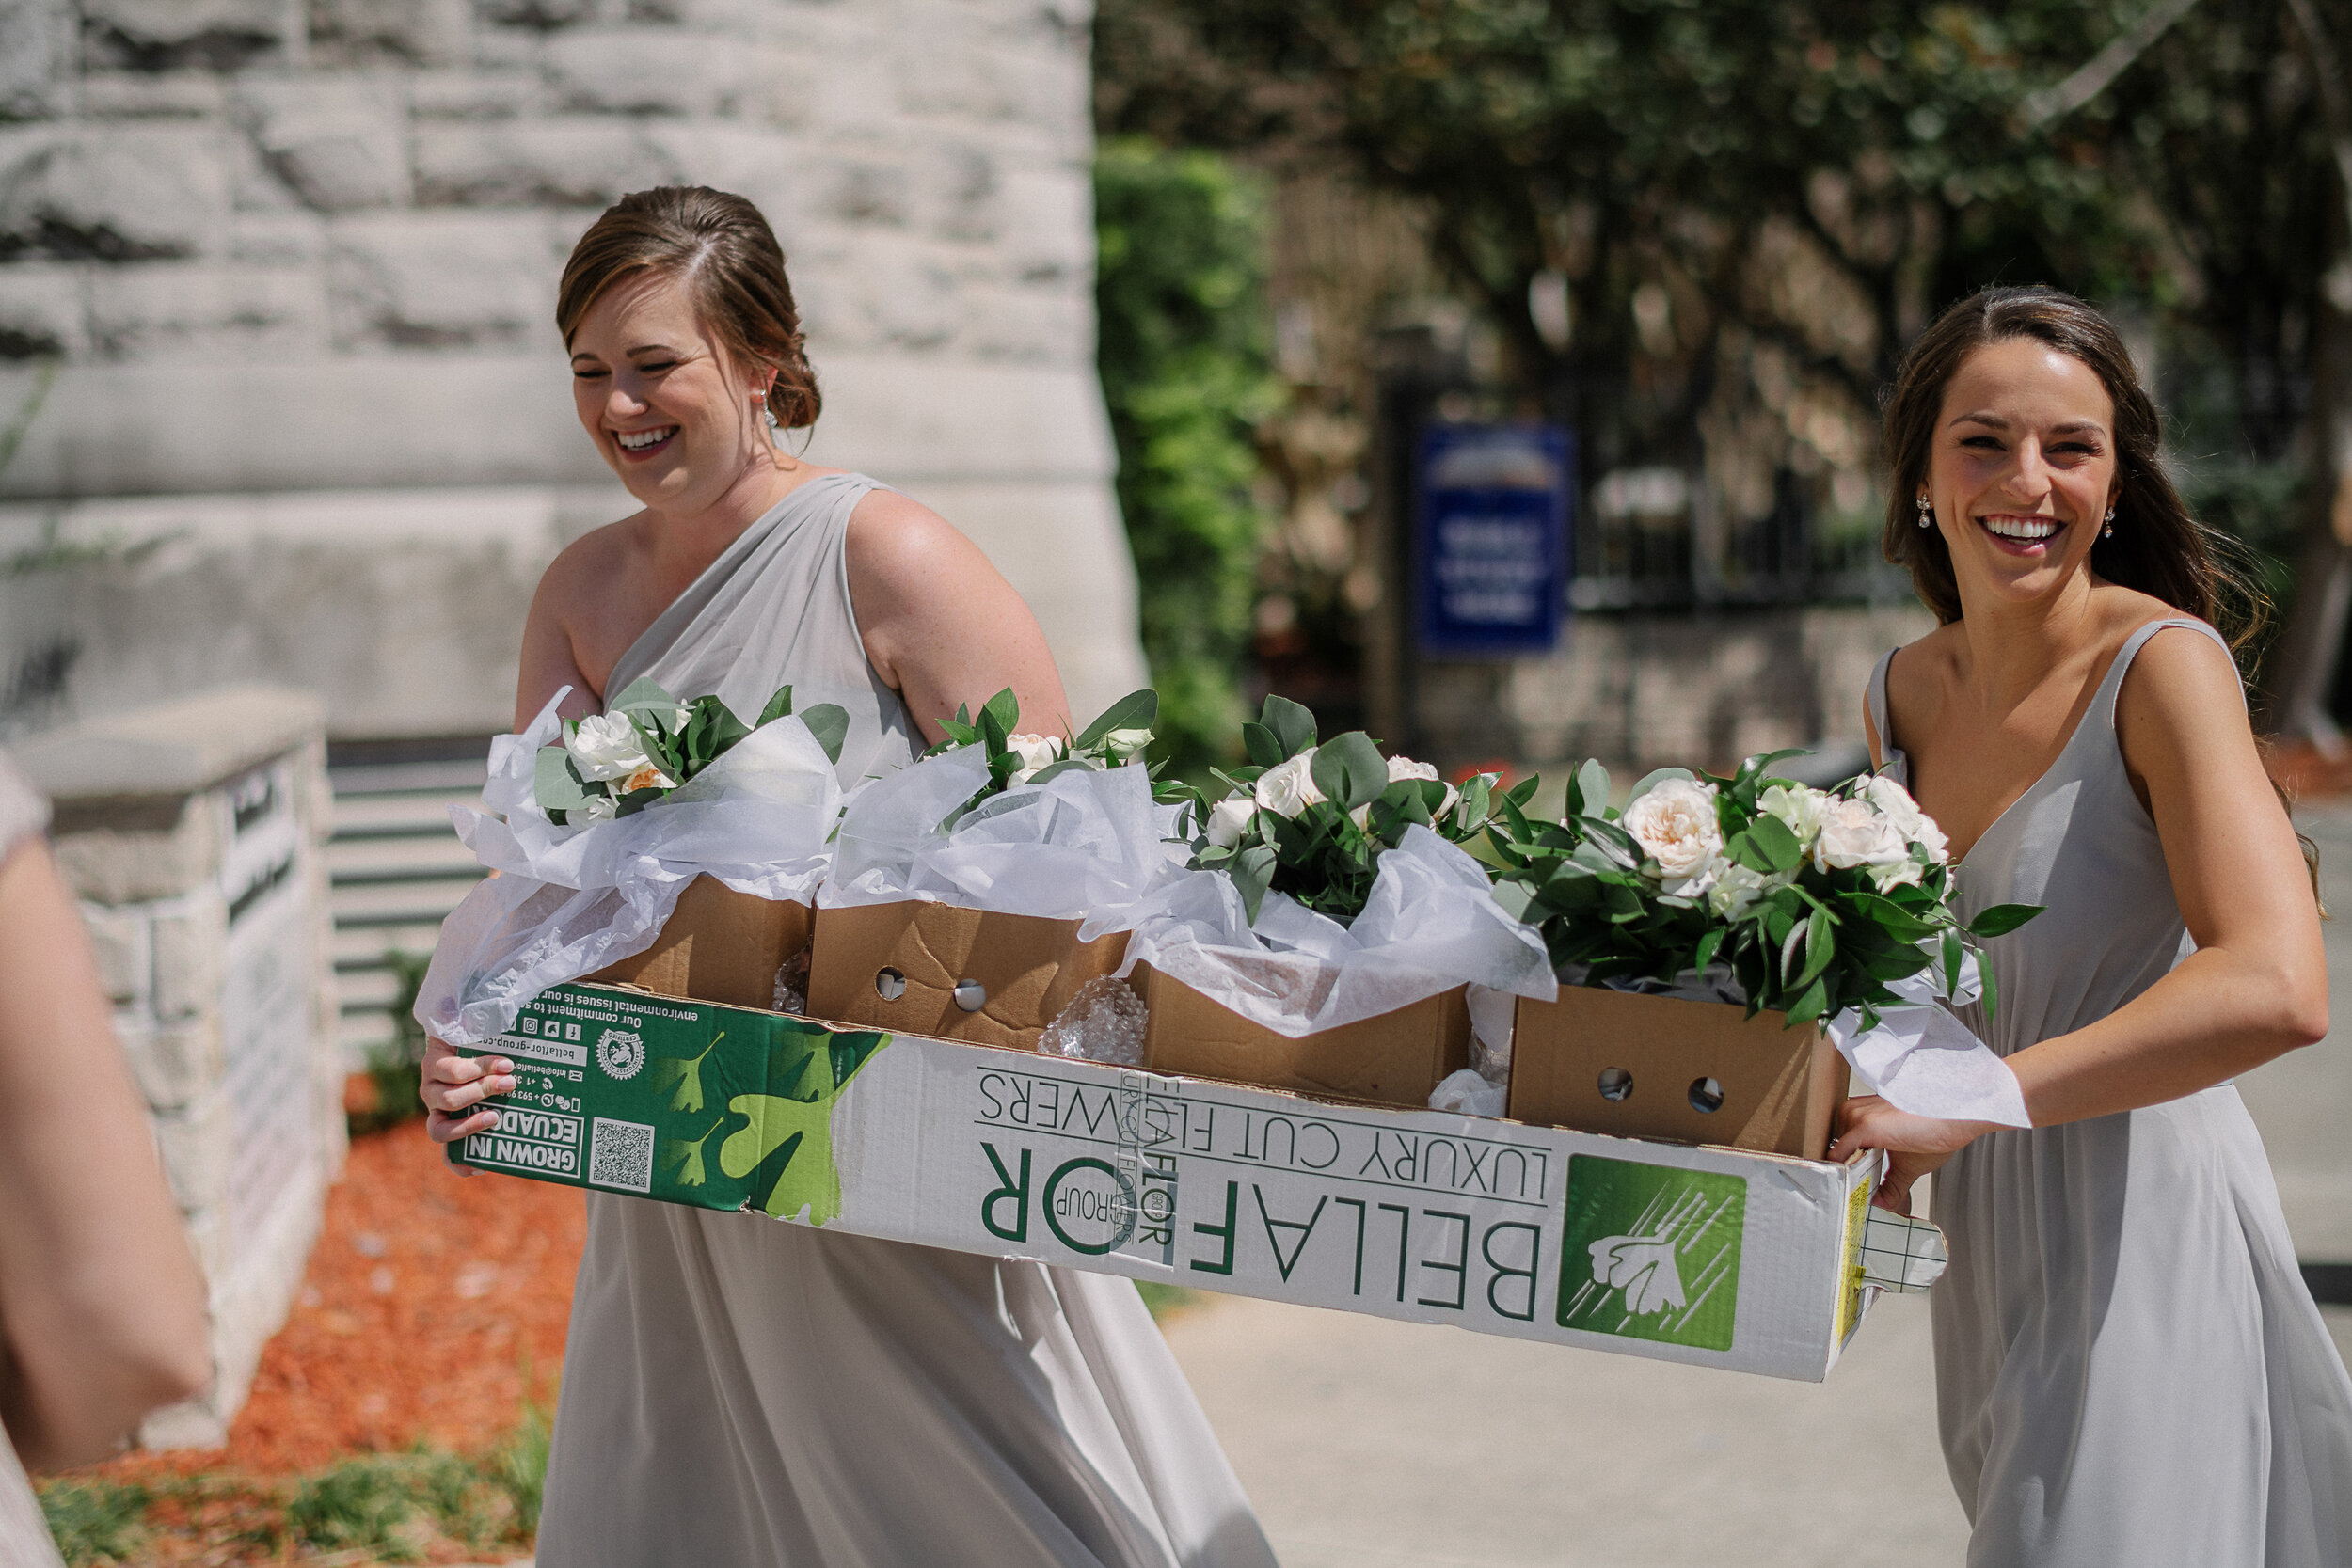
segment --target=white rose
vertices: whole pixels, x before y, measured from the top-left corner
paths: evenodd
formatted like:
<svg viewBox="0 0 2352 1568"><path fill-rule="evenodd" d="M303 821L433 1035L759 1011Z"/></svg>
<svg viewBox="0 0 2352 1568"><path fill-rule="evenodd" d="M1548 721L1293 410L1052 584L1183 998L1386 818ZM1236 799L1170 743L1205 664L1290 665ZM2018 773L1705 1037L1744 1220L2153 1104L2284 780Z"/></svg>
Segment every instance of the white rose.
<svg viewBox="0 0 2352 1568"><path fill-rule="evenodd" d="M1693 878L1724 847L1716 808L1716 787L1683 779L1670 779L1660 783L1627 807L1621 825L1633 836L1668 881L1681 881Z"/></svg>
<svg viewBox="0 0 2352 1568"><path fill-rule="evenodd" d="M1765 788L1758 797L1758 809L1783 822L1797 839L1801 847L1809 851L1835 802L1835 798L1826 792L1800 784L1777 784Z"/></svg>
<svg viewBox="0 0 2352 1568"><path fill-rule="evenodd" d="M609 714L584 717L563 741L581 779L588 781L606 781L626 778L652 765L637 733L626 715Z"/></svg>
<svg viewBox="0 0 2352 1568"><path fill-rule="evenodd" d="M1709 907L1718 917L1728 920L1738 918L1756 903L1787 882L1782 875L1762 873L1736 863L1724 863L1706 893Z"/></svg>
<svg viewBox="0 0 2352 1568"><path fill-rule="evenodd" d="M1309 805L1325 802L1327 799L1312 780L1311 768L1316 748L1311 748L1268 769L1256 782L1254 788L1255 804L1288 818L1297 818Z"/></svg>
<svg viewBox="0 0 2352 1568"><path fill-rule="evenodd" d="M1822 869L1889 865L1909 859L1909 846L1895 825L1865 800L1836 800L1823 821L1813 849L1816 865Z"/></svg>
<svg viewBox="0 0 2352 1568"><path fill-rule="evenodd" d="M1933 863L1942 863L1947 859L1947 838L1899 783L1887 776L1871 775L1865 787L1867 797L1908 842L1926 847Z"/></svg>
<svg viewBox="0 0 2352 1568"><path fill-rule="evenodd" d="M1007 745L1021 765L1008 779L1009 785L1026 784L1038 772L1062 758L1063 743L1058 737L1033 734L1020 734L1008 736Z"/></svg>
<svg viewBox="0 0 2352 1568"><path fill-rule="evenodd" d="M617 804L611 797L603 795L589 795L580 806L570 808L566 814L567 824L571 825L612 819L617 816Z"/></svg>
<svg viewBox="0 0 2352 1568"><path fill-rule="evenodd" d="M1112 758L1122 764L1143 753L1152 738L1152 731L1148 728L1112 729L1102 737L1101 745Z"/></svg>
<svg viewBox="0 0 2352 1568"><path fill-rule="evenodd" d="M1216 802L1212 808L1204 831L1210 845L1232 848L1239 844L1250 818L1258 808L1255 800L1248 797L1235 797Z"/></svg>
<svg viewBox="0 0 2352 1568"><path fill-rule="evenodd" d="M1916 860L1906 855L1902 860L1883 863L1874 863L1869 868L1874 882L1881 893L1886 893L1899 886L1919 884L1925 868Z"/></svg>
<svg viewBox="0 0 2352 1568"><path fill-rule="evenodd" d="M640 789L650 788L671 789L676 787L675 783L653 765L649 763L619 782L615 793L624 795Z"/></svg>
<svg viewBox="0 0 2352 1568"><path fill-rule="evenodd" d="M1434 765L1401 756L1391 756L1386 759L1387 780L1391 784L1407 780L1434 782L1441 782L1439 772ZM1435 815L1441 817L1458 802L1459 795L1455 787L1449 784L1444 787L1444 797Z"/></svg>

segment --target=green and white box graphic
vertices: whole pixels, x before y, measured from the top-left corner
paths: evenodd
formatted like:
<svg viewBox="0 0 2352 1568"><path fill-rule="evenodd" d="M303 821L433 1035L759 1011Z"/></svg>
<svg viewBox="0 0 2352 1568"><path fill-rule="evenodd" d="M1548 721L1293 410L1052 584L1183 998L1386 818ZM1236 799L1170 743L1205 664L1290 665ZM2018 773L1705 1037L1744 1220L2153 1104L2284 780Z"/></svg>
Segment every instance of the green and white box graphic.
<svg viewBox="0 0 2352 1568"><path fill-rule="evenodd" d="M512 1058L519 1082L496 1131L465 1139L454 1158L473 1166L616 1195L766 1216L852 1233L1604 1351L1818 1381L1836 1358L1851 1314L1859 1206L1872 1171L1732 1149L1658 1144L1443 1113L1362 1106L1053 1056L862 1030L600 984L555 987L482 1053Z"/></svg>
<svg viewBox="0 0 2352 1568"><path fill-rule="evenodd" d="M1743 1177L1579 1153L1570 1156L1557 1322L1563 1327L1728 1352L1734 1346L1747 1185Z"/></svg>

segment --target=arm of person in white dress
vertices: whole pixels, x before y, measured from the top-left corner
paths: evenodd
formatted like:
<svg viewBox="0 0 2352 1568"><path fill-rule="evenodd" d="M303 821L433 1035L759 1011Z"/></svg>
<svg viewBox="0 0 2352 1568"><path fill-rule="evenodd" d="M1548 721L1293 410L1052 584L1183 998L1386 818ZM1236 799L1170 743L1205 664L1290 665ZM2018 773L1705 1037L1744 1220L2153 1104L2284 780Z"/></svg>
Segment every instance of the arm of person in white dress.
<svg viewBox="0 0 2352 1568"><path fill-rule="evenodd" d="M927 507L895 492L878 489L861 499L851 515L845 542L850 595L866 657L886 683L898 691L912 720L931 743L946 738L939 721L964 705L976 710L997 691L1010 687L1020 703L1024 730L1068 736L1072 726L1063 686L1041 628L1025 602L970 540ZM432 1138L445 1143L494 1126L496 1111L482 1102L514 1089L513 1065L502 1058L462 1058L439 1040L428 1040L421 1085ZM588 690L564 626L565 606L550 600L558 574L552 569L533 604L516 709L518 730L564 684ZM596 711L592 698L580 711Z"/></svg>
<svg viewBox="0 0 2352 1568"><path fill-rule="evenodd" d="M111 1013L80 915L38 832L0 850L0 1419L28 1468L56 1468L90 1462L114 1450L145 1412L200 1391L212 1378L205 1289L158 1160L144 1104L113 1033Z"/></svg>
<svg viewBox="0 0 2352 1568"><path fill-rule="evenodd" d="M2009 1055L2034 1126L2055 1125L2161 1103L2214 1085L2327 1036L2328 983L2317 901L2295 832L2263 765L2230 655L2200 631L2178 627L2154 634L2127 672L2117 699L2116 731L2128 773L2157 831L2176 899L2197 950L2131 1003L2081 1028ZM1996 1124L1940 1120L1904 1113L1876 1096L1849 1101L1845 1130L1829 1153L1836 1161L1867 1147L1885 1148L1895 1157L1882 1202L1907 1209L1909 1185ZM2030 924L2012 940L2032 941Z"/></svg>

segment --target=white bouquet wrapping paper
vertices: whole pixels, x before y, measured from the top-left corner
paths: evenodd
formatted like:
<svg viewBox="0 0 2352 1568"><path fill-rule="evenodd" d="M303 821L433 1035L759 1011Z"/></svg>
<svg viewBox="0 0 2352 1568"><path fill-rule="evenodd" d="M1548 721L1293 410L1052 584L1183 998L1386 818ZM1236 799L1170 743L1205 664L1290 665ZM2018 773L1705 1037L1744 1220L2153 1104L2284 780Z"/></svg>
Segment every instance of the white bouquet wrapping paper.
<svg viewBox="0 0 2352 1568"><path fill-rule="evenodd" d="M1232 879L1213 872L1187 872L1160 891L1152 910L1136 923L1121 975L1142 962L1276 1034L1294 1038L1377 1017L1465 984L1541 1000L1553 999L1558 989L1540 935L1495 904L1486 873L1472 857L1428 828L1417 825L1381 857L1364 910L1347 926L1310 911L1280 893L1267 893L1253 929Z"/></svg>
<svg viewBox="0 0 2352 1568"><path fill-rule="evenodd" d="M819 908L837 908L920 900L1009 914L1084 921L1080 941L1127 928L1150 896L1183 871L1183 847L1173 843L1175 808L1154 804L1148 769L1138 762L1108 768L1068 768L1041 782L1013 784L963 814L946 833L939 825L988 782L988 761L981 746L966 746L931 756L860 788L845 810L829 875L818 895Z"/></svg>
<svg viewBox="0 0 2352 1568"><path fill-rule="evenodd" d="M459 837L496 876L477 884L446 921L413 1012L427 1033L451 1044L480 1045L508 1031L522 1009L548 987L590 974L652 946L688 884L707 874L736 892L779 901L812 901L831 862L829 839L841 815L843 797L831 759L800 718L787 716L758 727L661 803L631 815L579 827L557 826L538 805L532 790L536 753L561 737L558 707L568 689L556 694L524 732L493 739L484 799L491 814L453 806L451 815Z"/></svg>

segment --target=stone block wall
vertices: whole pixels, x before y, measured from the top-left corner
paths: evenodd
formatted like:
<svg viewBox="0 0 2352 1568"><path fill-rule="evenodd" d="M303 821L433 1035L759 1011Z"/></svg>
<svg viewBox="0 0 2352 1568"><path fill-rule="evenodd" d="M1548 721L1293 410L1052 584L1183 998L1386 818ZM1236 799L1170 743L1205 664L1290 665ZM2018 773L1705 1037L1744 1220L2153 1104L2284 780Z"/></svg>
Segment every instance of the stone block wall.
<svg viewBox="0 0 2352 1568"><path fill-rule="evenodd" d="M322 690L340 736L486 732L508 724L522 615L538 571L569 537L633 509L576 426L550 310L563 256L597 210L631 188L706 182L752 197L780 231L827 401L808 455L898 483L972 533L1037 607L1082 713L1141 683L1132 573L1109 485L1113 456L1094 374L1088 11L1073 0L0 0L0 430L56 372L0 488L0 728L111 710L225 679L292 680Z"/></svg>
<svg viewBox="0 0 2352 1568"><path fill-rule="evenodd" d="M342 1164L344 1134L323 846L330 827L321 703L306 693L248 686L55 731L23 751L18 759L53 801L52 850L81 902L124 1048L151 1113L164 1164L210 1287L215 1381L204 1397L150 1418L141 1439L152 1447L217 1445L244 1400L263 1345L290 1308L321 1219L325 1189Z"/></svg>

